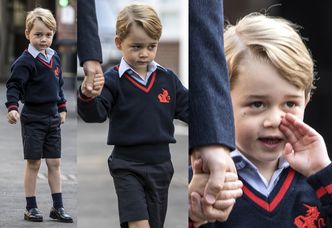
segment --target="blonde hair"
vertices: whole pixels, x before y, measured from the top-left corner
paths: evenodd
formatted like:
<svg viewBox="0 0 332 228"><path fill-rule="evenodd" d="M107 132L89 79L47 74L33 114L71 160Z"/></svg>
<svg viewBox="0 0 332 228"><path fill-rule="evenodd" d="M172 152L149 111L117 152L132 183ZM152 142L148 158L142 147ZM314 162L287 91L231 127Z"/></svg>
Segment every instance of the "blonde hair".
<svg viewBox="0 0 332 228"><path fill-rule="evenodd" d="M159 40L161 36L162 30L162 25L160 20L155 10L150 6L143 4L138 3L134 3L127 6L119 12L117 19L116 26L116 34L122 40L126 38L130 31L131 25L135 24L143 28L143 29L152 39Z"/></svg>
<svg viewBox="0 0 332 228"><path fill-rule="evenodd" d="M51 30L55 33L56 29L56 21L51 11L47 9L41 8L37 7L39 8L36 8L32 11L28 12L26 19L26 29L29 33L32 29L35 21L37 19L44 23L48 29L49 28Z"/></svg>
<svg viewBox="0 0 332 228"><path fill-rule="evenodd" d="M298 32L299 27L284 19L267 16L257 13L251 13L243 18L234 25L227 26L224 33L225 54L229 73L231 87L232 89L243 61L253 56L261 60L272 64L283 78L296 87L305 91L306 98L314 88L314 64L310 53L303 42Z"/></svg>

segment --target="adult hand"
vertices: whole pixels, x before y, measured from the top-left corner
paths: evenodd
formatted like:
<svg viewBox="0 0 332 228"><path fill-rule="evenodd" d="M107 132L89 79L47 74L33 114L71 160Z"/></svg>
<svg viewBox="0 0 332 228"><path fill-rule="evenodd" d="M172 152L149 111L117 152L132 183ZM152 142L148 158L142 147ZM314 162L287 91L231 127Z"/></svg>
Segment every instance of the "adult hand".
<svg viewBox="0 0 332 228"><path fill-rule="evenodd" d="M207 146L196 148L193 152L191 156L192 164L198 159L202 158L202 172L210 174L209 179L205 188L204 193L204 200L206 204L211 205L215 203L218 194L223 188L225 177L225 172L232 172L236 174L236 169L233 161L229 154L229 149L223 146L219 145L210 145L212 146Z"/></svg>
<svg viewBox="0 0 332 228"><path fill-rule="evenodd" d="M7 117L9 123L12 124L16 124L20 117L19 113L17 112L19 111L14 110L10 110L12 111L8 112Z"/></svg>
<svg viewBox="0 0 332 228"><path fill-rule="evenodd" d="M96 74L103 74L102 68L100 62L95 60L88 60L83 63L83 67L84 73L86 77L86 90L90 92L93 90L93 80Z"/></svg>
<svg viewBox="0 0 332 228"><path fill-rule="evenodd" d="M328 155L325 143L323 137L319 133L309 126L291 114L287 113L284 118L283 118L279 127L286 137L288 141L285 146L283 154L285 158L289 163L291 167L305 176L309 176L328 166L331 162Z"/></svg>

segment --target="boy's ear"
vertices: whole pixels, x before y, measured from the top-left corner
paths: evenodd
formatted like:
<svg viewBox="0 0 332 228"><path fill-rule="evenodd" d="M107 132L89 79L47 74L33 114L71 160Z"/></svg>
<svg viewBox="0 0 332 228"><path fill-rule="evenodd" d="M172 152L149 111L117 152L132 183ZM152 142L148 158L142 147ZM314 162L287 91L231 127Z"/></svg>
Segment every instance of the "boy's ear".
<svg viewBox="0 0 332 228"><path fill-rule="evenodd" d="M121 50L121 44L122 42L120 37L118 36L116 36L115 39L115 44L118 49Z"/></svg>
<svg viewBox="0 0 332 228"><path fill-rule="evenodd" d="M310 101L311 99L311 95L313 95L309 92L306 97L305 102L305 108Z"/></svg>
<svg viewBox="0 0 332 228"><path fill-rule="evenodd" d="M29 32L26 28L25 33L26 40L27 38L29 41Z"/></svg>

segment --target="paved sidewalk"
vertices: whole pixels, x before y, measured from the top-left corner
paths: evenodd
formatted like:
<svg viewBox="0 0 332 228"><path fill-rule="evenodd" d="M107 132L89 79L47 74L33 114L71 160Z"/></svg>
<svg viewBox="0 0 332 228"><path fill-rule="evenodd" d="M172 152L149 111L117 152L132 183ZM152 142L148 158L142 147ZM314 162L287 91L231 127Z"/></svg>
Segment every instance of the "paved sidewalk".
<svg viewBox="0 0 332 228"><path fill-rule="evenodd" d="M20 123L13 125L9 124L6 117L7 111L4 105L6 97L6 90L4 84L0 84L0 176L0 228L18 228L22 227L27 228L43 228L41 227L54 228L58 227L65 228L73 228L77 227L77 195L76 160L77 136L77 123L75 105L76 107L75 93L72 91L64 91L68 101L69 109L67 121L62 127L62 162L61 166L62 174L62 186L64 205L67 211L73 216L74 224L64 224L53 221L48 217L50 208L52 205L52 201L47 179L47 166L43 160L37 183L37 201L39 209L43 212L44 222L40 223L36 223L24 221L23 216L25 205L25 198L23 190L23 175L25 164L23 157L21 134Z"/></svg>

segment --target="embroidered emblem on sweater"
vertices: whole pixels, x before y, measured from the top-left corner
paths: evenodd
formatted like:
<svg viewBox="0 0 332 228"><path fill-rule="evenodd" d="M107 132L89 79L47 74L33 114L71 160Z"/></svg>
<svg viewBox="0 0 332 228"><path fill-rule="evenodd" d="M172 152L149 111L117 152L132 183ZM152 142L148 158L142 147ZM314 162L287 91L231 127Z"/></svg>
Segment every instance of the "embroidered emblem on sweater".
<svg viewBox="0 0 332 228"><path fill-rule="evenodd" d="M161 89L163 90L162 93L158 94L158 98L160 103L169 103L169 102L171 99L167 90L165 89Z"/></svg>
<svg viewBox="0 0 332 228"><path fill-rule="evenodd" d="M59 67L56 67L54 71L55 76L58 77L59 75Z"/></svg>
<svg viewBox="0 0 332 228"><path fill-rule="evenodd" d="M320 215L320 213L317 207L316 206L312 206L305 204L304 205L307 209L306 214L297 216L294 220L294 224L295 224L297 228L318 228L325 227L325 223L324 219L319 217Z"/></svg>

